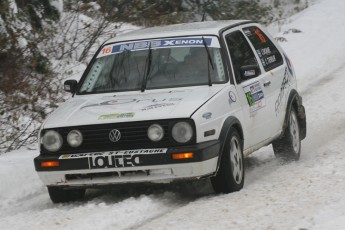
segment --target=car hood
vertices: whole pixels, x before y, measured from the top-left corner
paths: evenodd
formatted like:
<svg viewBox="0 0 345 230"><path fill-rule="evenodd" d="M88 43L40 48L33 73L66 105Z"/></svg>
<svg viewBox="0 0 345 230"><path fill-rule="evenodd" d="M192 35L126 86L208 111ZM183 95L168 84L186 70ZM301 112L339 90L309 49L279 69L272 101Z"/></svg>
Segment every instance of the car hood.
<svg viewBox="0 0 345 230"><path fill-rule="evenodd" d="M167 119L176 118L184 118L188 117L208 100L224 88L224 85L214 85L210 87L208 86L187 87L187 88L172 90L147 90L143 93L139 92L130 92L110 94L77 95L63 104L48 117L43 126L43 128L65 127L72 126L98 124L124 122L128 122L146 120Z"/></svg>

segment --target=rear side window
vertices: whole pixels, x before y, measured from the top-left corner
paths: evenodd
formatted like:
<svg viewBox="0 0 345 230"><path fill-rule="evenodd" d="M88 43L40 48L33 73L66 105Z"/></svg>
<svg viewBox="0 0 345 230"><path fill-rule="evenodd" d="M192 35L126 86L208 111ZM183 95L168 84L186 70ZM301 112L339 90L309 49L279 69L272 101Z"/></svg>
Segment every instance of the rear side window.
<svg viewBox="0 0 345 230"><path fill-rule="evenodd" d="M270 39L257 27L252 26L254 27L248 27L243 29L243 31L247 37L248 37L255 49L266 72L267 71L271 70L283 64L283 60L282 56L279 51Z"/></svg>

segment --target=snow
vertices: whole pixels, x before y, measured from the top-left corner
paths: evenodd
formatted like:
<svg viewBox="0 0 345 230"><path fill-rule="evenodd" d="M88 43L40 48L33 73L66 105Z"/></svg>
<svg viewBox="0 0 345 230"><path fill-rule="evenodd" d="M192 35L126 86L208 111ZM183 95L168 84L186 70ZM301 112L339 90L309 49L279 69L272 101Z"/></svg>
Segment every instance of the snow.
<svg viewBox="0 0 345 230"><path fill-rule="evenodd" d="M291 18L292 22L282 27L282 31L287 31L288 29L295 28L301 30L301 33L290 33L283 36L287 39L288 43L283 43L281 44L295 64L297 75L303 80L300 80L299 85L302 89L307 88L310 83L324 78L330 75L336 69L343 65L345 44L343 37L345 33L342 29L343 25L342 21L344 17L343 14L345 7L345 1L335 0L331 0L327 1L323 1L318 4L312 6L306 10L298 14Z"/></svg>
<svg viewBox="0 0 345 230"><path fill-rule="evenodd" d="M58 10L61 15L63 11L63 0L50 0L51 5L53 6Z"/></svg>
<svg viewBox="0 0 345 230"><path fill-rule="evenodd" d="M290 18L290 22L282 27L284 32L292 28L300 29L303 33L276 34L286 38L287 42L281 43L294 65L307 114L308 130L307 137L302 143L302 152L300 161L287 164L276 159L270 146L263 148L246 159L246 180L243 190L232 194L214 195L207 180L191 184L123 186L110 190L92 190L87 192L86 201L56 205L52 204L45 188L40 181L34 169L33 159L39 152L22 150L0 155L0 229L217 229L345 229L345 173L344 169L345 125L344 87L345 83L345 44L342 40L345 36L342 26L345 19L345 0L326 0L316 2L313 6Z"/></svg>
<svg viewBox="0 0 345 230"><path fill-rule="evenodd" d="M18 12L18 8L16 3L15 0L9 0L9 6L11 9L13 14L19 13Z"/></svg>

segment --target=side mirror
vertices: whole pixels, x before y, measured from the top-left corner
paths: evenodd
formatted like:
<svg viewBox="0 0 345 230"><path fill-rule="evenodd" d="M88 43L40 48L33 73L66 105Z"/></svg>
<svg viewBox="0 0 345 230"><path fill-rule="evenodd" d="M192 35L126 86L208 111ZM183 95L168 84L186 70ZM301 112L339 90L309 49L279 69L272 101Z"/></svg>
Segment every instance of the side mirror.
<svg viewBox="0 0 345 230"><path fill-rule="evenodd" d="M254 78L260 75L261 72L259 66L257 65L248 65L240 67L241 76L242 80L251 79L249 78Z"/></svg>
<svg viewBox="0 0 345 230"><path fill-rule="evenodd" d="M64 83L64 90L67 92L69 92L73 94L75 93L77 85L77 81L75 80L66 80Z"/></svg>

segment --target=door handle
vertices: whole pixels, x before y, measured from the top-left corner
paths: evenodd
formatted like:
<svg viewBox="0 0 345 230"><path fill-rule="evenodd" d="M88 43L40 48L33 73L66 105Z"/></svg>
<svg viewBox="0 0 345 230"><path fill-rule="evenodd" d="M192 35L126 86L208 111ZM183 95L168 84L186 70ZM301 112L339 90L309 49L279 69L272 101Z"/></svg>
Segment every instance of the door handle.
<svg viewBox="0 0 345 230"><path fill-rule="evenodd" d="M271 83L271 81L265 81L263 85L265 86L263 87L268 87Z"/></svg>

